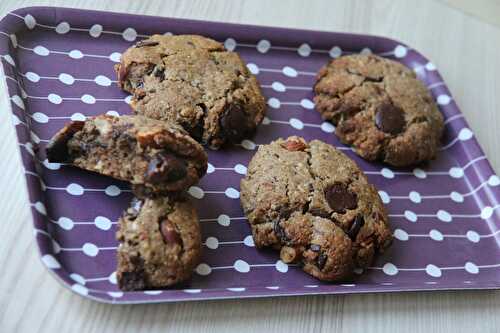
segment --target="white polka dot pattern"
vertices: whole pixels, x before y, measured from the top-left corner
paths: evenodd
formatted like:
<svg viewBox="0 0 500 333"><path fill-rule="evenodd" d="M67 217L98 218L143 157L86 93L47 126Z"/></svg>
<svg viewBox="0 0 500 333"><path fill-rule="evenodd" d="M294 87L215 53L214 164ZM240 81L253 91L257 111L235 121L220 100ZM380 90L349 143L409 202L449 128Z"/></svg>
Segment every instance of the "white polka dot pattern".
<svg viewBox="0 0 500 333"><path fill-rule="evenodd" d="M65 34L69 32L70 30L70 26L68 22L61 22L56 26L55 31L59 34Z"/></svg>
<svg viewBox="0 0 500 333"><path fill-rule="evenodd" d="M125 29L122 34L123 39L124 39L129 42L131 42L135 41L137 37L137 33L134 28L130 28Z"/></svg>
<svg viewBox="0 0 500 333"><path fill-rule="evenodd" d="M97 228L98 228L105 231L110 229L112 225L111 221L106 217L102 216L97 216L94 221L95 224Z"/></svg>
<svg viewBox="0 0 500 333"><path fill-rule="evenodd" d="M383 267L383 272L388 275L392 276L398 274L398 269L394 264L390 263L386 263Z"/></svg>
<svg viewBox="0 0 500 333"><path fill-rule="evenodd" d="M77 293L83 296L87 296L89 292L89 290L85 287L83 285L77 284L73 284L71 287L72 290Z"/></svg>
<svg viewBox="0 0 500 333"><path fill-rule="evenodd" d="M36 25L36 21L35 19L31 14L27 14L24 18L24 21L26 25L30 30L34 29Z"/></svg>
<svg viewBox="0 0 500 333"><path fill-rule="evenodd" d="M71 50L68 55L72 58L75 59L79 59L83 58L83 55L81 51L77 50Z"/></svg>
<svg viewBox="0 0 500 333"><path fill-rule="evenodd" d="M271 43L267 40L262 40L257 43L257 50L261 53L267 53L269 50L271 46Z"/></svg>
<svg viewBox="0 0 500 333"><path fill-rule="evenodd" d="M68 276L72 279L72 280L82 285L85 285L86 283L86 281L84 277L76 273L73 273Z"/></svg>
<svg viewBox="0 0 500 333"><path fill-rule="evenodd" d="M407 241L409 238L408 233L405 231L400 229L396 229L394 232L394 237L399 240L402 241Z"/></svg>
<svg viewBox="0 0 500 333"><path fill-rule="evenodd" d="M48 254L42 256L42 260L43 262L48 268L53 269L57 269L61 268L61 266L57 260L52 255Z"/></svg>
<svg viewBox="0 0 500 333"><path fill-rule="evenodd" d="M109 55L109 59L114 62L119 62L121 57L121 53L115 52L114 52Z"/></svg>
<svg viewBox="0 0 500 333"><path fill-rule="evenodd" d="M103 29L102 25L98 24L93 24L89 31L90 36L96 38L100 37L101 33L102 33Z"/></svg>

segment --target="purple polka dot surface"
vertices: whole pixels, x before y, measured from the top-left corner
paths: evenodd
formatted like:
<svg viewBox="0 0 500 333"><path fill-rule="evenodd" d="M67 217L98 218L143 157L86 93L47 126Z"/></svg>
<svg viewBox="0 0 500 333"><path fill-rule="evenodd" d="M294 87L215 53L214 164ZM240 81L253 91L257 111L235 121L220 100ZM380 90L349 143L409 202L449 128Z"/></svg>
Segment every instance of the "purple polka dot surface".
<svg viewBox="0 0 500 333"><path fill-rule="evenodd" d="M0 23L0 57L11 102L12 122L16 129L30 198L36 242L39 248L42 262L64 286L81 295L99 301L117 303L139 303L287 295L353 293L416 290L498 288L500 279L499 238L500 179L495 174L435 66L414 49L390 39L360 35L282 29L107 13L57 8L37 7L17 10L6 15ZM198 208L204 243L203 258L188 283L171 289L139 292L121 292L116 286L116 222L132 197L127 184L61 164L47 162L44 149L52 135L68 121L104 113L115 115L130 113L129 97L117 87L113 66L119 61L121 53L135 42L152 34L200 34L223 42L227 49L239 52L259 81L268 104L268 112L255 137L223 151L209 151L209 168L206 176L188 191ZM365 271L357 270L354 279L344 284L323 283L302 272L300 267L283 263L276 252L256 249L239 202L239 182L246 172L248 163L259 145L290 135L322 140L338 147L358 163L378 189L381 198L388 210L395 238L392 248ZM312 88L317 70L329 60L350 53L377 54L394 59L413 69L431 92L445 118L446 129L439 158L425 166L401 169L364 161L336 139L334 126L323 121L314 109Z"/></svg>

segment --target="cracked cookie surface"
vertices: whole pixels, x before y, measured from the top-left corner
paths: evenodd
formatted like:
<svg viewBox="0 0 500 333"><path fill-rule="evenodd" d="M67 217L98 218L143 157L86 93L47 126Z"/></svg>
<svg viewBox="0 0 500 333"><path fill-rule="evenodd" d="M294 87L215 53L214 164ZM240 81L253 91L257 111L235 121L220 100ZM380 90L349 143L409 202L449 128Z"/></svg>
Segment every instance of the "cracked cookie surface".
<svg viewBox="0 0 500 333"><path fill-rule="evenodd" d="M348 278L355 267L367 267L372 263L377 253L383 252L391 243L392 237L386 212L374 186L368 183L367 178L353 161L330 145L315 139L308 143L300 137L291 137L285 140L279 139L269 144L260 146L248 167L247 175L241 182L241 204L251 226L254 241L257 247L272 247L280 250L280 257L285 263L296 262L302 264L303 270L321 280L338 281Z"/></svg>
<svg viewBox="0 0 500 333"><path fill-rule="evenodd" d="M117 253L117 279L119 288L126 291L150 289L167 287L186 280L191 276L193 270L199 262L201 250L201 232L195 208L186 198L174 199L166 197L157 197L143 200L133 199L130 207L119 220L118 225L117 238L119 242Z"/></svg>
<svg viewBox="0 0 500 333"><path fill-rule="evenodd" d="M207 155L200 144L190 137L180 126L140 116L129 116L123 115L119 117L102 115L95 117L91 117L84 121L74 121L68 124L55 135L47 147L47 157L50 162L69 163L80 168L98 173L118 179L130 182L137 191L148 195L153 194L181 191L196 183L205 174L207 166Z"/></svg>
<svg viewBox="0 0 500 333"><path fill-rule="evenodd" d="M443 118L427 88L416 77L415 73L400 63L373 55L349 55L332 60L319 71L314 89L316 110L320 112L323 118L336 125L336 134L344 143L352 145L358 155L366 159L382 161L395 166L405 166L419 163L435 158L443 131Z"/></svg>
<svg viewBox="0 0 500 333"><path fill-rule="evenodd" d="M263 118L266 105L256 78L251 74L237 53L225 50L222 44L210 39L194 35L165 36L156 35L141 41L123 53L120 64L115 67L118 77L118 83L121 88L133 95L131 106L139 114L156 119L174 121L186 129L192 137L214 149L220 148L224 143L238 143L252 135Z"/></svg>

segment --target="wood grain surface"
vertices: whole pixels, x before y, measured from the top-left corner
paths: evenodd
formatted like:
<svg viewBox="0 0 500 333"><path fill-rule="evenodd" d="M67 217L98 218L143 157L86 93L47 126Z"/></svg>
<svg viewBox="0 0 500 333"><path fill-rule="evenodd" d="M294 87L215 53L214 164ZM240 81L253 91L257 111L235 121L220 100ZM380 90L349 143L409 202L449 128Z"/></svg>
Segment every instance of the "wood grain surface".
<svg viewBox="0 0 500 333"><path fill-rule="evenodd" d="M210 301L173 304L122 306L101 304L84 299L61 287L42 265L34 242L27 196L16 139L7 106L8 101L2 84L0 91L0 325L0 332L217 332L367 332L476 332L496 332L500 326L500 291L438 292L333 296L316 296L245 300ZM218 1L149 1L127 0L116 1L70 0L35 1L1 0L0 15L19 7L38 5L60 6L251 24L376 34L398 39L418 49L436 64L496 171L500 170L498 139L500 123L500 29L437 1L402 1L333 1L329 0L307 1L236 0Z"/></svg>

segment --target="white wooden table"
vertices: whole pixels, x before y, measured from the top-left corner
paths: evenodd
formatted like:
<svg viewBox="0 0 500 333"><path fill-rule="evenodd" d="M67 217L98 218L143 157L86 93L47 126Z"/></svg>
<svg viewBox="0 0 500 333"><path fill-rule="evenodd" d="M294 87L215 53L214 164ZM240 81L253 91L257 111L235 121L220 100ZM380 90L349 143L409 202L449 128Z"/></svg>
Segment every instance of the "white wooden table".
<svg viewBox="0 0 500 333"><path fill-rule="evenodd" d="M42 265L38 257L33 236L27 197L14 130L6 109L7 100L3 88L0 93L0 236L0 332L157 332L174 331L232 332L253 331L315 332L464 331L492 332L500 330L500 293L495 291L473 292L434 292L344 296L317 296L246 300L213 301L155 305L119 306L100 304L82 298L61 287ZM367 33L396 38L416 48L431 59L440 70L496 171L500 171L500 157L497 138L500 131L500 48L500 29L433 0L419 1L417 6L408 1L273 1L269 0L235 1L147 1L123 0L119 1L71 0L33 1L1 0L0 15L21 6L50 5L231 22L335 31Z"/></svg>

